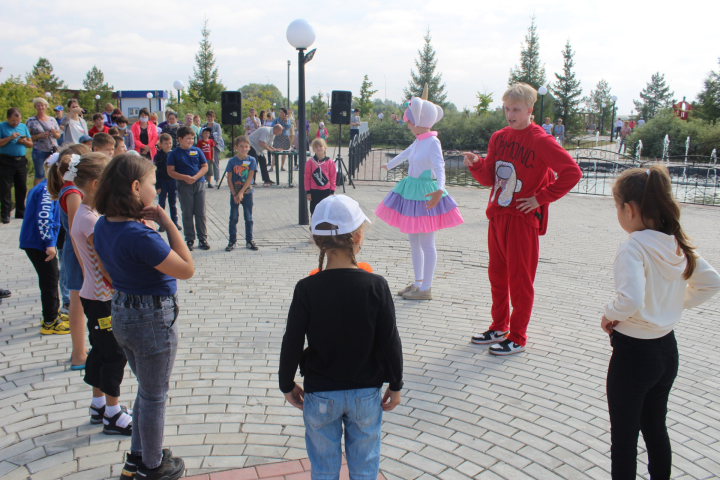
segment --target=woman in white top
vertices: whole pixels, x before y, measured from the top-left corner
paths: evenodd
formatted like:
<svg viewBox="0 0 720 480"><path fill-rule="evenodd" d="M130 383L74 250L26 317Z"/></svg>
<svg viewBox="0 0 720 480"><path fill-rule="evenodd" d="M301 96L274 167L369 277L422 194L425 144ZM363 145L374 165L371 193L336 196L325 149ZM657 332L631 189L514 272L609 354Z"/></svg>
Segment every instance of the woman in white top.
<svg viewBox="0 0 720 480"><path fill-rule="evenodd" d="M63 129L63 145L67 145L78 144L81 136L88 135L88 129L86 121L80 116L82 109L79 104L78 100L73 98L68 101L67 105L68 109L67 114L63 119L62 125Z"/></svg>

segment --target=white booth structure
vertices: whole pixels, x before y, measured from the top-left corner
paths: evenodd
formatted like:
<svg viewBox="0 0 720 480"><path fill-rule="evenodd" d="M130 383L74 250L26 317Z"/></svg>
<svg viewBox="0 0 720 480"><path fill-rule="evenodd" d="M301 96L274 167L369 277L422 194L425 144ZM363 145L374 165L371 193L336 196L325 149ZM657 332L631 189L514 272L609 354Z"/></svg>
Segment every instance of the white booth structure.
<svg viewBox="0 0 720 480"><path fill-rule="evenodd" d="M141 108L147 108L152 112L158 113L158 117L161 118L163 112L164 113L169 97L168 91L142 90L133 90L129 91L116 91L116 97L122 114L132 122L136 121L138 117ZM148 94L152 94L152 98L148 98Z"/></svg>

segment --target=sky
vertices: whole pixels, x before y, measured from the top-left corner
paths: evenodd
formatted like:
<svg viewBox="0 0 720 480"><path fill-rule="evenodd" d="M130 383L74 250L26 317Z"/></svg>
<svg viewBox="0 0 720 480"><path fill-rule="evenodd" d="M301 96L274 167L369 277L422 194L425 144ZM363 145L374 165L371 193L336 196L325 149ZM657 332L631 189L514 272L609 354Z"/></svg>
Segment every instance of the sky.
<svg viewBox="0 0 720 480"><path fill-rule="evenodd" d="M286 40L286 27L295 19L304 18L315 28L317 54L306 66L306 95L347 89L357 96L365 73L377 91L375 97L401 101L426 31L429 27L440 73L446 86L447 99L459 108L475 106L477 91L493 93L493 107L500 105L511 67L519 63L520 49L533 13L538 27L541 60L545 65L548 82L555 81L554 72L562 72L562 50L568 38L575 52L576 73L587 96L601 78L607 80L618 102L619 115L630 115L633 103L654 72L663 72L676 98L694 100L708 72L718 69L719 46L713 2L642 1L602 2L578 0L557 2L450 0L413 1L405 0L293 0L289 2L249 1L124 0L120 2L91 2L76 0L30 0L4 3L0 25L0 80L29 72L40 56L50 59L56 74L73 88L81 88L85 74L94 64L104 72L107 81L117 90L171 90L175 79L189 84L204 18L208 19L220 79L230 91L249 83L273 83L287 95L287 61L291 59L290 98L297 99L297 53Z"/></svg>

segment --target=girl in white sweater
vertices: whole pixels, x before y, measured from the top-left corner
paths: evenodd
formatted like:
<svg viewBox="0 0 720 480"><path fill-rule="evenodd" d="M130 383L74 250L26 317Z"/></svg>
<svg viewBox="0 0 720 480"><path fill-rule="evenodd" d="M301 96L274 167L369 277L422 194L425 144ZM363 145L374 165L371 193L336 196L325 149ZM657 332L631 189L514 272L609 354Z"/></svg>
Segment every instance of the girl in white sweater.
<svg viewBox="0 0 720 480"><path fill-rule="evenodd" d="M616 297L607 304L600 326L610 335L613 351L607 377L607 395L611 427L612 479L636 479L638 433L642 431L648 455L648 471L653 480L670 479L672 462L671 448L666 426L668 397L678 371L678 350L673 330L681 317L683 309L693 308L710 299L720 288L720 275L695 252L679 223L680 209L672 195L671 182L667 169L660 164L647 169L626 170L617 180L613 189L619 224L631 237L619 247L614 264Z"/></svg>

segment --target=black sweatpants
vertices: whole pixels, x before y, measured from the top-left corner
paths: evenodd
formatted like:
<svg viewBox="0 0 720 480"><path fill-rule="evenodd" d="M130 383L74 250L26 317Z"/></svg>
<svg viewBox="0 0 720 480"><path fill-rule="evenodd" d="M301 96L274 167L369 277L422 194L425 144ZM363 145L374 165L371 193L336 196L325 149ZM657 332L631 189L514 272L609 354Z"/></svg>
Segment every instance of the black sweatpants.
<svg viewBox="0 0 720 480"><path fill-rule="evenodd" d="M260 169L262 179L264 183L271 182L267 168L267 158L263 155L258 155L257 151L253 147L252 146L247 155L254 157L257 161Z"/></svg>
<svg viewBox="0 0 720 480"><path fill-rule="evenodd" d="M611 427L611 474L613 480L635 480L637 467L637 449L639 432L642 431L648 455L648 472L653 480L670 480L672 460L671 447L666 425L667 406L670 391L678 372L679 358L674 331L658 339L640 339L614 332L612 336L613 352L610 362L607 379L607 395Z"/></svg>
<svg viewBox="0 0 720 480"><path fill-rule="evenodd" d="M316 207L322 200L332 195L333 195L334 191L329 189L321 190L312 189L308 191L311 195L310 208L310 212L312 216Z"/></svg>
<svg viewBox="0 0 720 480"><path fill-rule="evenodd" d="M23 156L16 157L0 154L0 214L3 219L9 219L12 206L12 199L11 192L13 185L15 188L15 218L23 218L25 210L25 202L27 191L27 158Z"/></svg>
<svg viewBox="0 0 720 480"><path fill-rule="evenodd" d="M25 252L32 263L36 271L38 276L41 298L43 321L48 325L53 323L58 316L59 304L58 286L59 284L59 271L57 255L51 261L46 261L47 255L45 251L26 247Z"/></svg>
<svg viewBox="0 0 720 480"><path fill-rule="evenodd" d="M124 351L118 344L113 333L111 319L112 312L111 301L90 300L81 297L81 302L86 316L89 338L91 349L86 361L84 381L93 387L100 389L104 394L115 397L120 395L120 386L122 382L127 361Z"/></svg>

